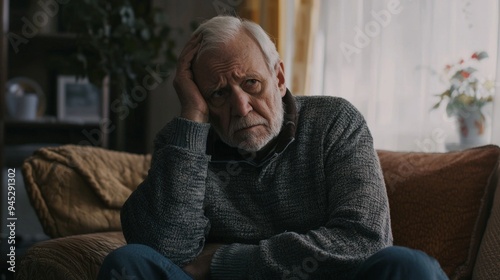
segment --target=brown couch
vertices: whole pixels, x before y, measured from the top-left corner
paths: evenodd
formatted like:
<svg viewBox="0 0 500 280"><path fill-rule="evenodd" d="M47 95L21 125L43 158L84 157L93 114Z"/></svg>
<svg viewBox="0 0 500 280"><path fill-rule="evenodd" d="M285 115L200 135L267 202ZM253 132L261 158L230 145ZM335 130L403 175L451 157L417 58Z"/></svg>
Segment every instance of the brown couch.
<svg viewBox="0 0 500 280"><path fill-rule="evenodd" d="M378 151L386 183L390 203L394 240L395 244L423 250L437 259L451 279L500 279L500 190L499 177L500 147L490 145L458 152L442 153L409 153L385 151ZM119 221L119 210L125 200L146 175L151 159L149 155L138 155L80 146L63 146L41 149L24 162L23 172L29 196L45 231L52 239L37 244L30 249L21 261L15 279L94 279L104 257L112 250L125 244Z"/></svg>

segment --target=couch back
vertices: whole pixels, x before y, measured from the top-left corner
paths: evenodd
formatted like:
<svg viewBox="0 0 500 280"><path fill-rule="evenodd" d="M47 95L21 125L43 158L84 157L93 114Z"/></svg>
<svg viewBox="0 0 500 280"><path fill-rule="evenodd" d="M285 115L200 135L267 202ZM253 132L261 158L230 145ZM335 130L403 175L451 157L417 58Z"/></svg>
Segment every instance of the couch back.
<svg viewBox="0 0 500 280"><path fill-rule="evenodd" d="M500 148L491 145L459 152L441 153L410 153L378 151L386 185L390 204L394 244L422 250L436 258L451 279L471 279L479 251L484 255L489 245L481 244L491 210L495 191L498 187ZM498 261L490 260L491 266L500 266ZM488 235L500 236L500 231Z"/></svg>
<svg viewBox="0 0 500 280"><path fill-rule="evenodd" d="M472 275L478 279L497 279L500 272L500 194L493 200L495 190L499 188L499 169L500 147L490 145L459 152L443 153L412 153L385 151L378 151L388 193L395 244L421 250L436 258L451 279L470 279ZM50 237L60 237L86 233L121 230L120 219L120 208L131 193L147 175L151 159L151 155L139 155L106 150L101 148L68 145L41 149L23 163L23 172L29 197L45 231Z"/></svg>

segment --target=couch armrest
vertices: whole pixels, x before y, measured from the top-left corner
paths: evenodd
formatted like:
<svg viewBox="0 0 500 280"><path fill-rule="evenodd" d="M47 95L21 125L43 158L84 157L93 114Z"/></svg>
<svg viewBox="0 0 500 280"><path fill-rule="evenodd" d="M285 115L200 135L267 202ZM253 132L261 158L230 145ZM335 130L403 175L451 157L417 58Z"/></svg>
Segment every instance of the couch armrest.
<svg viewBox="0 0 500 280"><path fill-rule="evenodd" d="M500 273L500 212L500 162L497 168L497 172L492 175L492 180L496 182L496 192L494 198L493 204L486 228L479 250L473 274L473 279L482 280L494 280L499 279Z"/></svg>
<svg viewBox="0 0 500 280"><path fill-rule="evenodd" d="M125 240L121 232L104 232L100 233L85 234L47 240L36 244L28 250L19 265L19 269L16 273L16 279L24 280L33 279L45 279L83 280L96 279L101 264L105 256L113 250L126 244Z"/></svg>
<svg viewBox="0 0 500 280"><path fill-rule="evenodd" d="M120 210L123 204L132 192L145 178L149 169L151 156L114 151L88 146L64 145L66 146L43 148L36 151L33 156L25 160L22 169L28 197L43 227L46 234L53 238L98 232L121 231Z"/></svg>

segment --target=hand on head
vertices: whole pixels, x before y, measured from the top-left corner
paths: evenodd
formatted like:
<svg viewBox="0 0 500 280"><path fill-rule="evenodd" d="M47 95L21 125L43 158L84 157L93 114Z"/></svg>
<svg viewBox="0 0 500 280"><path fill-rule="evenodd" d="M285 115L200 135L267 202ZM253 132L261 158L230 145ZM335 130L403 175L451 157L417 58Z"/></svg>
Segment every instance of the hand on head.
<svg viewBox="0 0 500 280"><path fill-rule="evenodd" d="M208 106L194 80L194 76L192 70L192 65L201 44L202 38L201 32L199 33L192 36L192 37L185 46L180 55L178 60L176 74L173 84L181 104L181 117L197 122L207 123L209 119L209 111Z"/></svg>
<svg viewBox="0 0 500 280"><path fill-rule="evenodd" d="M216 17L200 25L195 33L181 52L177 66L177 71L174 81L174 86L181 104L181 117L200 123L210 123L223 142L232 147L236 147L248 151L256 151L261 149L277 136L281 130L283 119L282 97L286 94L283 65L272 41L261 27L253 23L232 17Z"/></svg>

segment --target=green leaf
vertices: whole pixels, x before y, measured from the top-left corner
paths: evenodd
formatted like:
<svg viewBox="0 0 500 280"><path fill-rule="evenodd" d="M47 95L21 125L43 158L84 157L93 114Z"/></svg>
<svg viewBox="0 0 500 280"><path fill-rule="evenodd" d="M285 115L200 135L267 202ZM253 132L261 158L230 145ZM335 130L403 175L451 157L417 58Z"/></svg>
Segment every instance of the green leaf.
<svg viewBox="0 0 500 280"><path fill-rule="evenodd" d="M146 41L150 40L151 39L151 35L150 31L146 28L143 28L140 33L141 34L141 38Z"/></svg>
<svg viewBox="0 0 500 280"><path fill-rule="evenodd" d="M439 102L435 104L432 108L432 110L439 108L441 102Z"/></svg>
<svg viewBox="0 0 500 280"><path fill-rule="evenodd" d="M482 52L477 53L477 59L480 60L484 59L485 58L489 57L487 53L484 51L480 51Z"/></svg>
<svg viewBox="0 0 500 280"><path fill-rule="evenodd" d="M83 65L84 69L88 68L87 67L87 58L83 54L79 52L76 56L78 61L80 61Z"/></svg>
<svg viewBox="0 0 500 280"><path fill-rule="evenodd" d="M472 67L468 67L464 69L465 71L472 74L473 73L477 71L477 69Z"/></svg>
<svg viewBox="0 0 500 280"><path fill-rule="evenodd" d="M449 89L447 90L440 95L441 97L442 100L445 96L446 97L451 98L451 93L453 92Z"/></svg>
<svg viewBox="0 0 500 280"><path fill-rule="evenodd" d="M452 103L448 103L447 107L446 108L446 112L448 116L449 116L453 115L454 111L454 109Z"/></svg>

